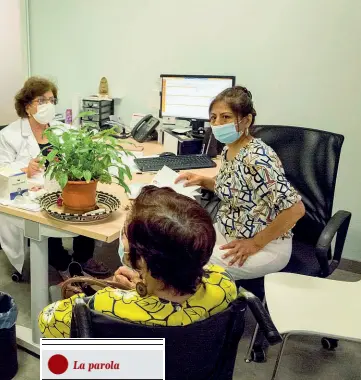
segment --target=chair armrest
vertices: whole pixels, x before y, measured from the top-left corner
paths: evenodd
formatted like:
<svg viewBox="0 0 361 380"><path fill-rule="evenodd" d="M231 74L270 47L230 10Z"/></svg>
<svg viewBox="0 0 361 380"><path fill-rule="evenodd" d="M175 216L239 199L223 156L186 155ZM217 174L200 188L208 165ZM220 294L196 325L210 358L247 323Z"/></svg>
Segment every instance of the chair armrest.
<svg viewBox="0 0 361 380"><path fill-rule="evenodd" d="M316 244L316 253L322 272L322 277L327 277L336 269L341 259L342 253L348 230L351 218L351 213L343 210L338 210L332 217L324 228ZM330 250L332 241L337 233L333 258L331 264L329 264L329 250Z"/></svg>
<svg viewBox="0 0 361 380"><path fill-rule="evenodd" d="M270 345L274 345L282 342L282 338L277 329L273 323L269 314L260 300L260 299L251 293L246 291L243 289L240 290L240 294L246 301L260 328Z"/></svg>
<svg viewBox="0 0 361 380"><path fill-rule="evenodd" d="M91 320L90 311L84 300L80 298L75 300L76 302L73 308L72 316L71 329L71 337L78 338L92 338L92 330L91 325L92 327Z"/></svg>

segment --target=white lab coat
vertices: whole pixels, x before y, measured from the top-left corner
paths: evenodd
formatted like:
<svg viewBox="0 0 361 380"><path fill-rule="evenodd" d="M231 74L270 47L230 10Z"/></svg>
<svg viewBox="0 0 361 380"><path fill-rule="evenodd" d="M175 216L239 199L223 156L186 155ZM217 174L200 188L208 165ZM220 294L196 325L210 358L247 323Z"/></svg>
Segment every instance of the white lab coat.
<svg viewBox="0 0 361 380"><path fill-rule="evenodd" d="M19 170L27 167L31 159L35 158L40 154L40 149L35 137L31 129L29 121L26 117L25 119L19 119L9 125L0 131L0 166L7 165L15 170ZM25 249L24 245L23 232L17 227L8 223L4 216L0 214L0 243L2 248L12 265L21 273L23 267L25 255ZM58 125L63 123L53 122L49 125Z"/></svg>

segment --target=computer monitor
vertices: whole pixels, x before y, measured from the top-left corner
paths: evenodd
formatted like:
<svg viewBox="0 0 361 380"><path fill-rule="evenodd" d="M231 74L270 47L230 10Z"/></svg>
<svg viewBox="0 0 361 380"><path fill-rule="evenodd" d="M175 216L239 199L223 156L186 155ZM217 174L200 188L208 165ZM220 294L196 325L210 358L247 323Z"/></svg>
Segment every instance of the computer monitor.
<svg viewBox="0 0 361 380"><path fill-rule="evenodd" d="M179 75L169 75L163 74L160 76L162 81L161 94L160 117L174 117L182 119L194 119L205 122L209 120L209 106L213 98L225 89L235 85L235 76Z"/></svg>

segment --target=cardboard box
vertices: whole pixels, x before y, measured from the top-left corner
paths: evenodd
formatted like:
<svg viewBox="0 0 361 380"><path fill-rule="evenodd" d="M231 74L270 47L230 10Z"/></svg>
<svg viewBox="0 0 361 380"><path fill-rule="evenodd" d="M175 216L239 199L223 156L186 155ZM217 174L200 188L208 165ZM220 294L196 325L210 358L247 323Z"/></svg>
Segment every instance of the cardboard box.
<svg viewBox="0 0 361 380"><path fill-rule="evenodd" d="M28 191L28 186L27 177L26 173L19 171L15 171L8 167L0 168L0 198L12 200L17 196L22 194Z"/></svg>

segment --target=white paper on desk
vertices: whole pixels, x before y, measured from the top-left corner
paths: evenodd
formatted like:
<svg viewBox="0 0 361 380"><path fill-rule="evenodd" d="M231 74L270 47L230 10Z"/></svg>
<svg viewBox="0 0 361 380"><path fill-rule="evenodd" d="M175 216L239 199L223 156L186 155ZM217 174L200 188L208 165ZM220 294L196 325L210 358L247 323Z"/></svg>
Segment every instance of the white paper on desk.
<svg viewBox="0 0 361 380"><path fill-rule="evenodd" d="M0 204L2 205L9 206L17 208L22 209L29 211L37 212L41 210L41 208L39 204L30 202L28 203L23 203L15 202L14 200L0 199Z"/></svg>
<svg viewBox="0 0 361 380"><path fill-rule="evenodd" d="M138 183L134 184L129 184L130 194L128 194L128 198L132 200L136 198L139 194L142 188L148 184L141 183Z"/></svg>
<svg viewBox="0 0 361 380"><path fill-rule="evenodd" d="M166 166L164 166L155 176L151 182L151 186L152 185L159 187L169 187L179 193L194 199L194 196L198 194L197 191L201 186L194 186L184 187L184 182L179 183L175 184L175 181L179 174Z"/></svg>
<svg viewBox="0 0 361 380"><path fill-rule="evenodd" d="M50 178L45 176L44 172L41 172L30 178L28 180L29 194L33 188L37 188L44 189L48 192L56 192L61 191L61 188L58 182L54 179L50 180Z"/></svg>
<svg viewBox="0 0 361 380"><path fill-rule="evenodd" d="M28 177L28 182L29 188L36 186L40 187L44 187L45 180L44 177L44 172L40 172L29 178Z"/></svg>

